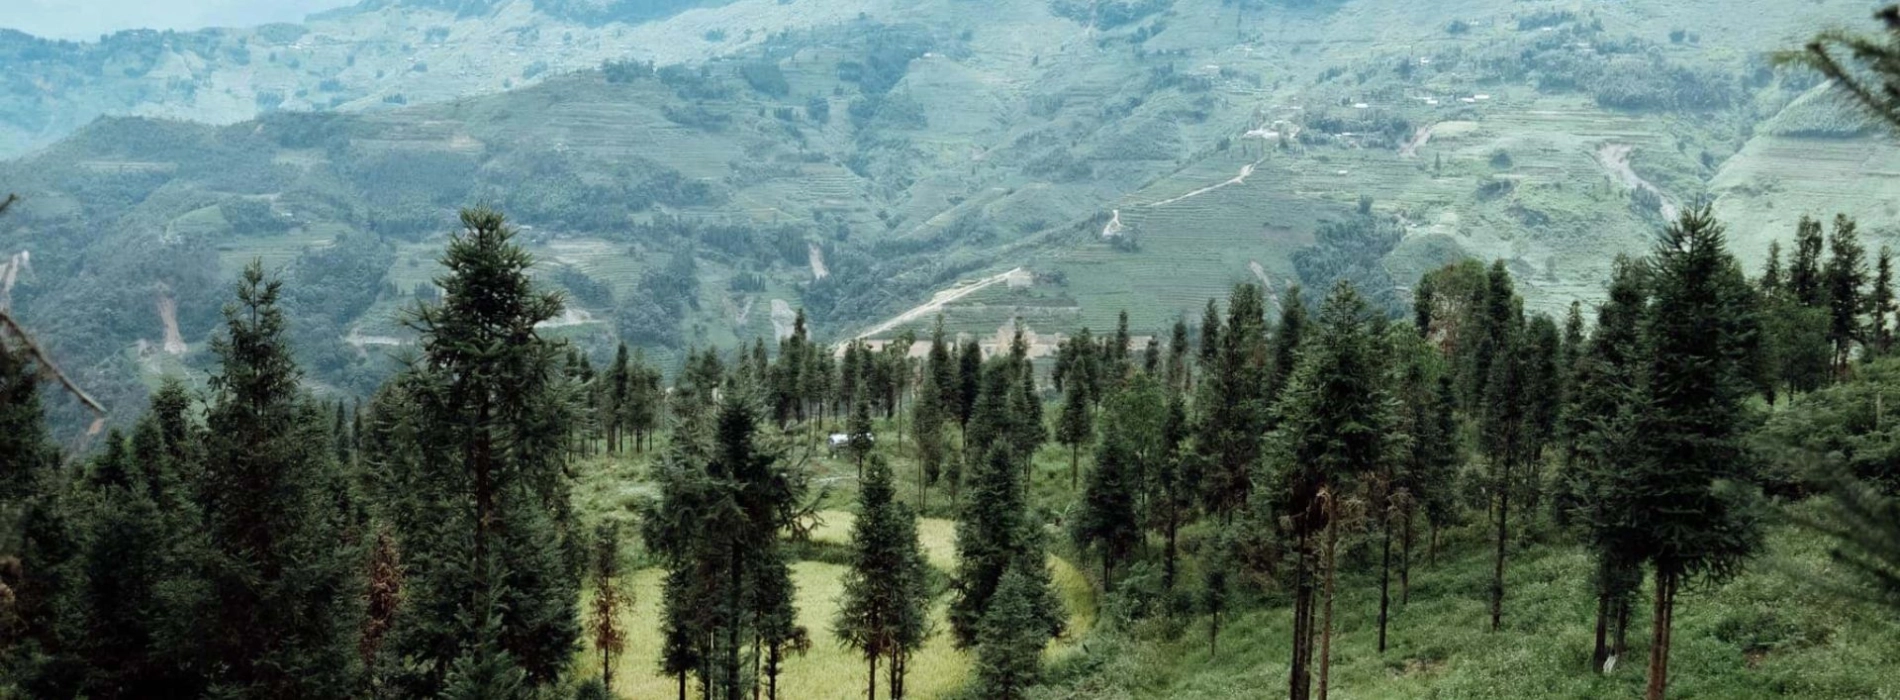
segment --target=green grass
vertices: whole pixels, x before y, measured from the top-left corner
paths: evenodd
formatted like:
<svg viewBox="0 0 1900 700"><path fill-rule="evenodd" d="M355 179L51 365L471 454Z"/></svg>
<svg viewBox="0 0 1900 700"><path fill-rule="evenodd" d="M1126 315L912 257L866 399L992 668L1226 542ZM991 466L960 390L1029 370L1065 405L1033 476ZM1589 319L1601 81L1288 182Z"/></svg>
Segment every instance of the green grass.
<svg viewBox="0 0 1900 700"><path fill-rule="evenodd" d="M1535 544L1511 552L1502 632L1489 633L1487 591L1491 561L1480 531L1452 531L1438 567L1420 564L1413 571L1410 604L1394 604L1388 651L1376 651L1377 563L1365 551L1344 557L1336 607L1331 688L1341 698L1579 698L1636 697L1642 693L1648 646L1648 590L1633 616L1629 653L1607 677L1588 669L1593 635L1594 597L1588 589L1591 560L1574 545ZM1889 613L1845 599L1828 586L1841 580L1817 536L1782 525L1771 532L1767 552L1734 582L1686 591L1679 598L1671 661L1670 698L1889 698L1900 692L1900 636ZM1271 606L1240 613L1225 622L1217 654L1210 652L1205 619L1195 620L1173 635L1147 625L1103 632L1087 646L1091 653L1071 659L1053 674L1063 698L1164 698L1186 700L1270 697L1286 683L1291 615L1287 607Z"/></svg>
<svg viewBox="0 0 1900 700"><path fill-rule="evenodd" d="M831 631L846 568L838 564L809 560L793 562L799 621L810 632L813 645L806 655L789 659L780 680L782 697L821 700L862 696L866 667L861 657L841 645ZM616 664L615 690L624 698L670 697L677 681L657 674L661 624L660 592L665 572L644 557L635 538L627 538L626 559L637 564L622 584L635 598L622 623L630 634L625 651ZM584 458L578 466L574 505L584 522L616 519L631 533L641 504L658 495L643 479L652 454ZM959 698L968 680L974 656L953 647L946 618L947 594L933 601L934 634L912 660L906 687L914 698ZM1053 553L1049 558L1053 583L1070 614L1066 634L1045 650L1045 662L1056 665L1083 653L1097 619L1095 584L1071 562ZM814 477L836 484L811 538L821 547L839 548L848 545L855 501L855 464L818 452L807 463ZM946 576L955 568L955 524L951 520L932 517L919 520L919 541L931 566ZM1066 484L1066 452L1058 460L1046 449L1037 460L1038 490ZM905 447L894 440L887 449L900 476L899 494L909 499L915 495L914 481L900 477L916 474ZM600 658L590 645L577 654L573 670L580 678L598 675ZM893 425L883 424L881 435L894 438ZM947 494L931 496L947 503Z"/></svg>

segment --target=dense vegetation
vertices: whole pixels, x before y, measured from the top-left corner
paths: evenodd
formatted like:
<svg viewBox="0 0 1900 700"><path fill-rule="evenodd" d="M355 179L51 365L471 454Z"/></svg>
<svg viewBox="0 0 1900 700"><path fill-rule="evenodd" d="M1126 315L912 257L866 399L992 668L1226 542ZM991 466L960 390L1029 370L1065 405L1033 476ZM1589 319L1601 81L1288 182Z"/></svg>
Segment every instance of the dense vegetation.
<svg viewBox="0 0 1900 700"><path fill-rule="evenodd" d="M370 228L303 251L277 272L252 258L231 288L198 239L153 260L122 251L95 267L77 262L113 243L77 226L53 259L98 276L141 270L162 279L160 307L225 301L217 317L167 319L210 336L202 391L168 375L136 416L106 416L10 309L0 305L0 697L601 697L656 673L676 698L793 698L792 671L834 643L854 664L831 697L945 694L982 698L1270 695L1253 681L1283 683L1290 698L1439 692L1520 696L1642 692L1867 697L1891 687L1897 642L1888 615L1900 605L1900 478L1884 404L1900 379L1892 250L1869 251L1855 218L1802 219L1751 274L1710 204L1687 207L1662 224L1643 256L1617 256L1599 303L1540 313L1512 261L1463 258L1427 269L1406 287L1383 261L1406 236L1364 196L1356 213L1322 225L1290 262L1303 287L1243 284L1142 344L1123 311L1110 332L1063 335L1046 362L1022 320L997 343L935 327L828 345L798 309L779 338L717 347L688 340L679 319L712 304L702 265L719 264L732 291L759 290L771 269L831 257L803 298L819 319L849 312L901 262L919 266L941 242L902 237L822 248L812 229L630 215L718 191L630 158L609 185L582 175L565 152L523 148L381 160L373 174L326 169L328 204ZM486 206L462 210L428 281L402 299L401 327L414 341L383 374L335 345L367 308L405 295L388 280L398 246L435 245L417 213L455 204L407 199L452 183L482 190L542 221L630 223L622 243L653 254L630 284L606 285L575 265L538 266L531 235ZM287 232L261 189L290 175L264 145L347 151L347 121L289 116L216 136L182 125L172 146L219 152L192 176L244 195L218 201L145 189L75 205L97 213L182 196L181 210L264 236ZM1900 9L1879 40L1830 33L1792 56L1834 79L1877 120L1899 125ZM898 29L868 37L848 72L857 127L906 117L898 80L929 37ZM1697 615L1763 584L1762 563L1828 558L1827 590L1709 621ZM696 94L723 89L709 70L615 66L605 83ZM1752 688L1760 664L1833 646L1837 658L1874 659L1864 674L1790 668ZM614 312L620 343L556 332L575 304ZM1725 105L1695 76L1648 69L1669 83L1674 109ZM53 436L68 396L105 418L67 449ZM62 343L108 341L122 315L57 327ZM786 76L749 63L727 77L784 97ZM968 661L924 691L911 685L939 652ZM833 568L836 591L814 626L809 588ZM1582 24L1565 12L1519 18L1524 32ZM1117 23L1143 22L1165 5L1103 7ZM827 513L851 518L843 543L821 535ZM950 238L987 234L974 214L946 227ZM706 113L673 111L666 120L718 131ZM108 303L145 305L140 289L118 284ZM1213 692L1191 686L1197 663L1222 680ZM1499 656L1528 636L1538 663ZM657 346L681 358L670 373L644 353ZM952 532L955 551L932 550L933 528ZM484 181L517 165L533 179ZM344 377L367 401L331 389Z"/></svg>

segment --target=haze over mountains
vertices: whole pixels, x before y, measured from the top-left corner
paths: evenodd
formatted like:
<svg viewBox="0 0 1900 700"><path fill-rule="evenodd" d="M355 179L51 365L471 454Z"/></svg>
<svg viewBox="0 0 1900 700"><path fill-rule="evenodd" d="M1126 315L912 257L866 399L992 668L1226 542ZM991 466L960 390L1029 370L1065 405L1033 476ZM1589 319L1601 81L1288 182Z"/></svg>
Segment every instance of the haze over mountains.
<svg viewBox="0 0 1900 700"><path fill-rule="evenodd" d="M1867 2L1652 2L1071 0L740 0L728 2L549 0L373 0L290 24L183 32L125 32L82 44L0 33L0 181L27 198L0 226L0 251L31 250L36 272L14 291L15 303L90 379L135 395L139 378L197 361L233 273L255 257L294 279L298 347L319 383L354 393L372 387L406 337L393 312L428 289L435 256L459 206L485 201L528 230L548 276L576 301L561 330L596 352L623 338L664 359L694 345L728 347L788 331L792 309L806 309L820 338L921 329L940 311L953 331L987 335L1018 317L1043 334L1109 326L1124 308L1138 332L1152 332L1241 281L1318 286L1349 277L1388 305L1405 298L1404 280L1463 255L1508 259L1531 305L1550 311L1599 294L1615 253L1642 251L1667 214L1704 196L1732 214L1736 250L1751 260L1803 214L1850 213L1878 235L1897 215L1865 191L1890 187L1895 152L1803 75L1772 70L1765 53L1796 44L1816 27L1864 17ZM1019 269L1016 283L957 287Z"/></svg>

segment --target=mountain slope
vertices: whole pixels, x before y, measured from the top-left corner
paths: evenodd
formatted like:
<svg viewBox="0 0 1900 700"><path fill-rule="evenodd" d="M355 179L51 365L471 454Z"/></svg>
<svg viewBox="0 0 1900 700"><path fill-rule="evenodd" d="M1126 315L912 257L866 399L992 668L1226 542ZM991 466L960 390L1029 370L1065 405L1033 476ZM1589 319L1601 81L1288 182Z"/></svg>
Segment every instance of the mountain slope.
<svg viewBox="0 0 1900 700"><path fill-rule="evenodd" d="M400 77L446 101L317 114L280 111L220 127L150 119L106 119L41 152L0 167L0 185L28 197L0 226L0 250L31 250L39 274L14 293L22 312L96 381L135 397L133 377L196 362L232 272L255 257L287 275L311 378L352 393L371 386L405 336L394 312L431 292L432 262L459 206L487 203L511 214L577 310L556 329L597 353L621 338L666 357L693 345L730 346L776 335L802 306L823 338L926 329L940 309L953 331L987 335L1017 317L1044 333L1110 325L1125 307L1138 333L1154 331L1241 281L1319 286L1350 278L1395 307L1420 272L1465 254L1508 259L1538 311L1594 297L1614 252L1641 252L1668 210L1714 192L1726 206L1746 194L1724 172L1775 182L1807 167L1785 153L1816 136L1757 129L1814 87L1813 79L1768 71L1762 52L1793 44L1828 18L1853 19L1858 2L1749 3L1749 11L1705 12L1713 3L1622 3L1581 10L1573 3L1475 0L1422 4L1353 0L1314 7L1193 0L1122 2L807 0L694 7L637 26L563 19L515 2L369 4L312 20L311 28L387 22L400 38L423 16L451 27L440 49L506 56L478 40L557 20L578 27L568 65L596 66L494 94L449 99L497 73L482 63ZM1777 211L1827 213L1843 204L1817 185L1774 194ZM1024 272L921 313L902 314L958 282L1021 267ZM172 309L184 355L168 354L162 308ZM1868 148L1868 134L1827 134L1842 149ZM1870 230L1897 215L1862 206ZM641 55L705 59L688 65L635 60Z"/></svg>

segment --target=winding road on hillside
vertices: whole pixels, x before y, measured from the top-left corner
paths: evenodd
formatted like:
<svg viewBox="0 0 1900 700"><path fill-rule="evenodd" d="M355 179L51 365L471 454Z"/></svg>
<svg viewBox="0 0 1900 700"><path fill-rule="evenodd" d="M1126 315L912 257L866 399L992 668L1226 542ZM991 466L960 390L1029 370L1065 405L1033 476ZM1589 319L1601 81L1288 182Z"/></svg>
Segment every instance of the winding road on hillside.
<svg viewBox="0 0 1900 700"><path fill-rule="evenodd" d="M1635 172L1631 166L1630 160L1634 147L1627 144L1607 143L1600 147L1596 154L1597 162L1631 190L1645 190L1657 196L1661 202L1661 212L1666 221L1674 221L1679 217L1680 207L1666 194Z"/></svg>
<svg viewBox="0 0 1900 700"><path fill-rule="evenodd" d="M1183 201L1233 185L1244 184L1246 178L1250 176L1261 161L1258 161L1244 165L1236 177L1219 183L1201 188L1176 197L1152 203L1144 206L1151 208L1165 206Z"/></svg>
<svg viewBox="0 0 1900 700"><path fill-rule="evenodd" d="M903 324L920 319L940 310L946 305L998 284L1005 283L1011 275L1020 272L1024 268L1019 267L970 283L961 285L937 292L929 302L913 308L876 325L857 335L855 339L864 339L887 332Z"/></svg>

